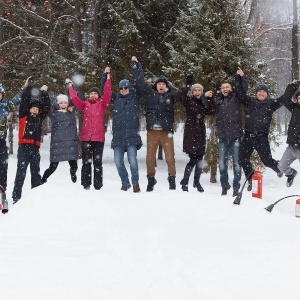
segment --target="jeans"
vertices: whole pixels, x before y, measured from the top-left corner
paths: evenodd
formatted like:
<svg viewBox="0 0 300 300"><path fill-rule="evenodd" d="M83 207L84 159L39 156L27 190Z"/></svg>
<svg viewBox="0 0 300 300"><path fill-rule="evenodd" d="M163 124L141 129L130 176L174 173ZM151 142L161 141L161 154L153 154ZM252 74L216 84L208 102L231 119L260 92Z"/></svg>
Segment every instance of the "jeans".
<svg viewBox="0 0 300 300"><path fill-rule="evenodd" d="M125 150L127 153L127 158L130 166L131 174L131 181L133 185L135 185L139 184L139 172L137 158L137 148L136 144L131 146L127 146L126 148L122 147L115 147L114 150L114 159L120 178L121 178L122 186L126 186L130 184L127 170L126 169L124 162L124 158Z"/></svg>
<svg viewBox="0 0 300 300"><path fill-rule="evenodd" d="M239 163L240 140L239 138L237 139L231 139L221 138L220 137L218 146L219 148L219 163L220 179L222 188L226 188L230 187L230 185L228 181L228 153L230 152L232 156L233 168L234 177L233 182L233 189L235 190L239 190L240 186L241 174L241 167Z"/></svg>

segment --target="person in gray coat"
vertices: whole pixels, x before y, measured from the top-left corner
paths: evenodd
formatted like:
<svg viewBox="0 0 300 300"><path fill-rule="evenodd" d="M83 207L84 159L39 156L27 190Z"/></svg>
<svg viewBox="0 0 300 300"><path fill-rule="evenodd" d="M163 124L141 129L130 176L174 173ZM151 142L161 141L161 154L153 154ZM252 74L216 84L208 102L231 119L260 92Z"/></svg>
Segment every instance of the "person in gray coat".
<svg viewBox="0 0 300 300"><path fill-rule="evenodd" d="M70 170L71 180L76 183L77 179L76 172L78 168L77 159L78 161L78 138L76 122L75 113L72 106L69 106L69 98L65 95L61 94L58 95L56 100L53 104L51 114L50 112L51 126L50 158L50 164L49 168L45 171L42 178L42 182L45 183L51 174L53 174L57 168L58 164L63 161L68 161L70 166Z"/></svg>

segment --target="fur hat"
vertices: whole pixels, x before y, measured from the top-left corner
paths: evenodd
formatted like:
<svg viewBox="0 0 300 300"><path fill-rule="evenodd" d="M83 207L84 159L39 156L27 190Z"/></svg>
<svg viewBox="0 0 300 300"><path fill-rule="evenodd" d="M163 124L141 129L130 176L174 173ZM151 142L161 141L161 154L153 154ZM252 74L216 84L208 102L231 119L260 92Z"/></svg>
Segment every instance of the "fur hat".
<svg viewBox="0 0 300 300"><path fill-rule="evenodd" d="M269 90L267 85L265 84L260 84L256 87L255 91L256 93L261 90L265 91L268 95L269 91Z"/></svg>
<svg viewBox="0 0 300 300"><path fill-rule="evenodd" d="M89 90L89 94L93 92L99 93L98 94L100 98L100 90L96 87L94 87Z"/></svg>
<svg viewBox="0 0 300 300"><path fill-rule="evenodd" d="M58 104L62 102L67 102L68 104L69 101L68 96L63 94L60 94L56 97L57 101Z"/></svg>
<svg viewBox="0 0 300 300"><path fill-rule="evenodd" d="M204 88L201 84L195 83L197 84L193 84L191 87L191 91L193 92L197 87L197 89L201 89L203 92Z"/></svg>
<svg viewBox="0 0 300 300"><path fill-rule="evenodd" d="M157 77L153 85L153 87L156 91L157 89L157 84L161 82L165 83L168 90L168 92L170 92L170 88L169 83L166 77L162 76L158 76L160 77Z"/></svg>
<svg viewBox="0 0 300 300"><path fill-rule="evenodd" d="M32 107L36 107L36 108L40 109L40 101L36 100L35 100L31 102L30 101L29 108L30 110Z"/></svg>
<svg viewBox="0 0 300 300"><path fill-rule="evenodd" d="M129 80L125 79L124 79L120 81L119 84L119 89L124 88L122 87L127 87L129 89L130 88L130 84Z"/></svg>

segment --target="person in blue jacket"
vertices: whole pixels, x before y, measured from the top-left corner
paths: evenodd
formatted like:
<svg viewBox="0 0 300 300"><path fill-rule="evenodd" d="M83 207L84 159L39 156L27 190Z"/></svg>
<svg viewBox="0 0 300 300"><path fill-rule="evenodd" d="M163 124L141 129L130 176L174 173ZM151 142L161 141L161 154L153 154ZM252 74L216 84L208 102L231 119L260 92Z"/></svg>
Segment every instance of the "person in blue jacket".
<svg viewBox="0 0 300 300"><path fill-rule="evenodd" d="M4 87L0 83L0 185L5 192L7 186L7 182L8 160L8 151L6 143L8 119L9 113L15 110L16 106L20 104L23 91L19 92L14 98L10 100L5 98L5 91ZM28 83L28 79L24 86L25 88Z"/></svg>
<svg viewBox="0 0 300 300"><path fill-rule="evenodd" d="M139 132L139 125L140 97L136 90L131 88L129 80L124 79L119 82L119 93L114 93L112 100L113 107L112 124L112 134L113 134L111 146L114 151L114 160L122 183L121 190L126 191L133 186L133 192L136 193L140 192L139 179L139 171L137 157L137 151L142 147L142 141ZM130 166L131 174L131 185L130 183L128 174L124 162L124 155L126 151L127 157Z"/></svg>

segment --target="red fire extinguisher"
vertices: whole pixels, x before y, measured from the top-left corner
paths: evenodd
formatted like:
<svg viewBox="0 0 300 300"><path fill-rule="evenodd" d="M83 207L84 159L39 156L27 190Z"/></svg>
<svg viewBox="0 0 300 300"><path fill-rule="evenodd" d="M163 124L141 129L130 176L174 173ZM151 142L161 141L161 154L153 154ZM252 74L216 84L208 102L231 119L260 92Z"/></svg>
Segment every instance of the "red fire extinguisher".
<svg viewBox="0 0 300 300"><path fill-rule="evenodd" d="M298 218L300 218L300 198L296 200L295 212L295 216Z"/></svg>
<svg viewBox="0 0 300 300"><path fill-rule="evenodd" d="M262 180L263 176L261 170L261 165L258 165L255 170L254 174L252 176L252 197L256 197L261 199L262 197Z"/></svg>

